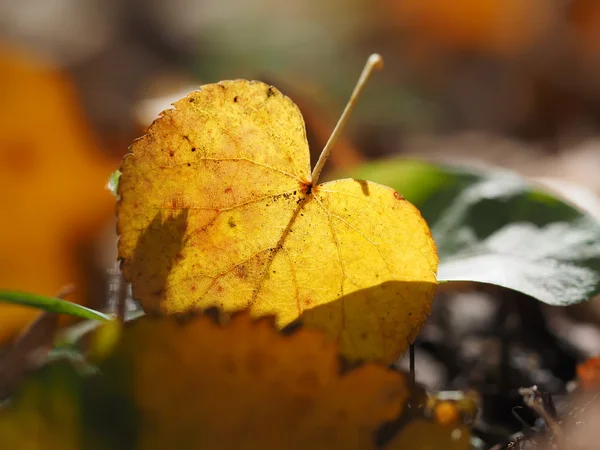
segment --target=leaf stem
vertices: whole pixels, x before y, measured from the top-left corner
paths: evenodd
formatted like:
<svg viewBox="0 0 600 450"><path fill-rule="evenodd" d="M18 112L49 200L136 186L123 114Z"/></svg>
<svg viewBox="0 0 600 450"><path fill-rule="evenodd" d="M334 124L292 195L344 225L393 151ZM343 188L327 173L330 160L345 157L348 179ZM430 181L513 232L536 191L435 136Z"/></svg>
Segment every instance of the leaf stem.
<svg viewBox="0 0 600 450"><path fill-rule="evenodd" d="M323 150L313 170L311 178L313 186L317 184L318 180L331 151L356 104L358 99L375 68L380 71L383 67L383 58L378 54L374 53L369 56L350 98L341 116Z"/></svg>

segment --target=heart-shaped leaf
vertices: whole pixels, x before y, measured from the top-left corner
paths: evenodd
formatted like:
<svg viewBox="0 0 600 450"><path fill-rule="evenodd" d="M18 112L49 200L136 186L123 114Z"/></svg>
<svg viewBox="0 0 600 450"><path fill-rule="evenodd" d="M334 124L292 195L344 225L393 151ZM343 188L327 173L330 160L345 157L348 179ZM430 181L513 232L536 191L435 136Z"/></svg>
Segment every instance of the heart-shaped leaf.
<svg viewBox="0 0 600 450"><path fill-rule="evenodd" d="M239 80L207 85L174 104L175 108L164 112L143 137L134 143L120 170L118 214L119 252L125 277L132 282L134 295L147 310L171 313L197 307L219 306L229 310L249 308L254 315L276 314L280 327L289 324L306 311L304 322L326 330L339 343L346 356L394 361L415 337L429 311L436 284L437 253L427 226L417 209L391 188L366 181L347 179L316 185L311 177L308 147L303 119L297 107L274 87L258 82Z"/></svg>

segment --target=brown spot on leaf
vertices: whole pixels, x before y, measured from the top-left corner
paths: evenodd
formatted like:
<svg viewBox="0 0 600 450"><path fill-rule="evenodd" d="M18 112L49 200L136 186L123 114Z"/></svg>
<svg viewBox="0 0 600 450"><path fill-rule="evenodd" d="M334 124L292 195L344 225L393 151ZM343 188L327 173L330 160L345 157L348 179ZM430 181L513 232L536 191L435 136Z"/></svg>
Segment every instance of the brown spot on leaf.
<svg viewBox="0 0 600 450"><path fill-rule="evenodd" d="M234 270L234 272L237 278L242 279L246 278L247 276L246 269L242 266L236 266Z"/></svg>
<svg viewBox="0 0 600 450"><path fill-rule="evenodd" d="M405 198L400 194L396 191L394 191L394 197L399 200L405 200Z"/></svg>

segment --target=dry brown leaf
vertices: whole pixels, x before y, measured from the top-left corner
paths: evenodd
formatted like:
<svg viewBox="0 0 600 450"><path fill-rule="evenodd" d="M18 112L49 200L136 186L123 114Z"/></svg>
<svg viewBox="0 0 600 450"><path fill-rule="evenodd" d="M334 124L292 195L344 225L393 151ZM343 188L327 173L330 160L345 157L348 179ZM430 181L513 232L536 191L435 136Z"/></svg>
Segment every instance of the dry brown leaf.
<svg viewBox="0 0 600 450"><path fill-rule="evenodd" d="M462 450L468 448L469 430L462 425L445 426L426 418L426 411L416 405L424 405L424 391L412 386L405 375L376 364L368 363L353 369L345 368L335 345L319 332L300 328L285 335L278 332L273 318L252 319L246 311L230 316L211 312L163 317L144 317L127 324L115 334L117 322L109 322L96 332L99 338L91 341L96 356L104 354L99 364L99 374L85 379L65 364L57 363L46 366L24 386L7 409L0 412L0 448L92 450L155 450L168 448L186 450L252 449L277 450L281 449L414 450ZM112 338L121 336L116 344Z"/></svg>
<svg viewBox="0 0 600 450"><path fill-rule="evenodd" d="M47 407L62 398L61 417L72 421L72 434L63 438L82 449L134 448L143 449L316 449L375 449L376 433L380 427L401 415L409 391L403 375L382 366L367 364L342 375L336 346L315 330L299 330L288 336L278 333L272 317L253 320L246 312L234 315L226 326L218 325L210 315L172 316L161 318L144 317L126 326L116 350L100 364L101 375L90 380L75 382L64 372L64 366L47 367L40 379L49 381L45 385L39 380L30 382L16 398L13 406L0 415L0 448L34 448L42 443L57 441L46 425L53 418L37 415L48 412ZM18 433L37 422L44 433ZM86 411L85 416L68 418L75 411Z"/></svg>

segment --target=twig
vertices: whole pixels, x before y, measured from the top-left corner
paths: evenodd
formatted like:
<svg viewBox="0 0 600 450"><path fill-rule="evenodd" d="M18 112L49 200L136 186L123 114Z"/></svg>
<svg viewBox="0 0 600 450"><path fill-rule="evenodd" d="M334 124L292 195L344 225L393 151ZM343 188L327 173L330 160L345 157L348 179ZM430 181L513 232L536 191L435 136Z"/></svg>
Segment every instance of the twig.
<svg viewBox="0 0 600 450"><path fill-rule="evenodd" d="M542 394L538 389L536 385L529 388L520 388L519 393L523 398L526 405L538 414L542 418L557 440L562 442L564 439L564 434L558 422L546 408Z"/></svg>

